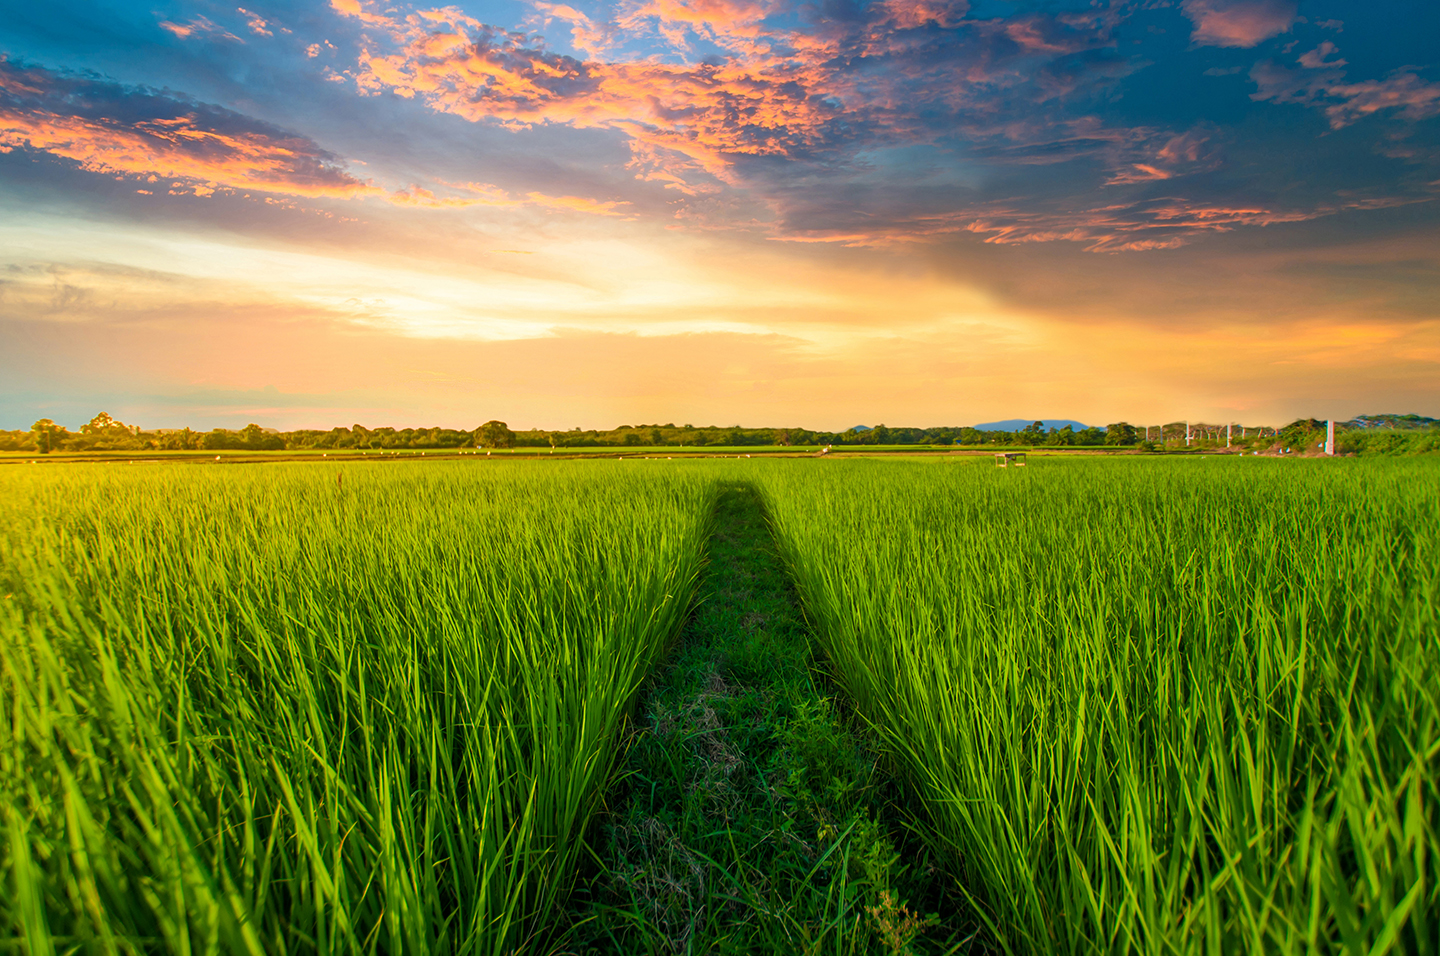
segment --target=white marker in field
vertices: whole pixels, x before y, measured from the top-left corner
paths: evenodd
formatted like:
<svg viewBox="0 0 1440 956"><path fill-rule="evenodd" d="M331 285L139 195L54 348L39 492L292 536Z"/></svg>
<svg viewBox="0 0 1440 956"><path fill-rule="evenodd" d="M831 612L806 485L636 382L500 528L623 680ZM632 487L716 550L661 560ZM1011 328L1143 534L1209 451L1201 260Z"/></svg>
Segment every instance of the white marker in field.
<svg viewBox="0 0 1440 956"><path fill-rule="evenodd" d="M1326 455L1331 456L1335 455L1334 444L1334 420L1327 420L1327 436L1325 445Z"/></svg>

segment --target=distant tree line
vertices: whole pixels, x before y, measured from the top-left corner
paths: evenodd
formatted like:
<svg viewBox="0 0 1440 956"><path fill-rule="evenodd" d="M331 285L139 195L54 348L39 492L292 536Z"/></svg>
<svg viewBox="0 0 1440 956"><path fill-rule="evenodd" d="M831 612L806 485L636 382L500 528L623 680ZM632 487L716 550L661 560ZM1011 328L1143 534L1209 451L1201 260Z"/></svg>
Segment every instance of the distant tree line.
<svg viewBox="0 0 1440 956"><path fill-rule="evenodd" d="M483 427L472 430L434 428L366 428L360 425L322 430L305 429L283 432L253 423L237 430L219 428L200 432L189 428L145 430L125 424L102 412L74 433L47 418L36 422L29 431L0 431L0 450L19 450L41 452L180 450L238 450L255 451L313 449L430 449L476 447Z"/></svg>
<svg viewBox="0 0 1440 956"><path fill-rule="evenodd" d="M983 431L967 427L856 427L839 432L796 428L755 428L661 424L622 425L611 430L511 430L506 423L494 419L472 429L366 427L359 424L325 430L303 429L284 432L251 424L237 430L219 428L200 432L189 428L145 430L124 423L102 411L75 433L47 418L36 422L29 431L0 431L0 449L41 452L185 450L421 449L542 447L571 448L669 446L673 447L970 445L1062 446L1136 445L1137 429L1125 423L1075 430L1070 426L1047 429L1039 421L1020 431Z"/></svg>
<svg viewBox="0 0 1440 956"><path fill-rule="evenodd" d="M505 422L490 420L473 429L365 427L359 424L326 430L302 429L284 432L251 423L240 430L139 429L101 412L74 433L49 419L38 420L29 430L0 431L0 450L38 452L181 450L414 450L439 449L701 447L790 446L1097 447L1104 446L1137 447L1147 450L1220 447L1309 449L1324 437L1325 422L1302 418L1282 428L1231 427L1229 436L1225 425L1178 422L1146 427L1118 421L1103 428L1046 427L1039 420L1018 431L979 430L969 427L855 427L839 432L791 428L754 428L660 424L623 425L610 430L512 430ZM1376 416L1339 424L1338 450L1349 453L1416 453L1440 449L1440 433L1429 418L1410 423L1411 416Z"/></svg>
<svg viewBox="0 0 1440 956"><path fill-rule="evenodd" d="M840 432L797 428L754 428L660 424L623 425L611 430L572 430L564 432L521 432L516 435L517 446L585 447L634 446L734 447L757 446L890 446L1073 445L1135 444L1135 429L1122 423L1102 429L1090 428L1077 431L1070 427L1046 430L1038 421L1021 432L983 431L968 427L942 426L932 428L875 426L857 426Z"/></svg>

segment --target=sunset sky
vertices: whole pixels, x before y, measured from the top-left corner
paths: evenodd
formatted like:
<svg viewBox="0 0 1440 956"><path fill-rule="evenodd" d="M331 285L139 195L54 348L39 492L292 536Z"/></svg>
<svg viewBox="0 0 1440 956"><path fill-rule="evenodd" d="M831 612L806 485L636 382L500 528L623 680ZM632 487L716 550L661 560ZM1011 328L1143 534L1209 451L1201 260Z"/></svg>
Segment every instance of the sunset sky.
<svg viewBox="0 0 1440 956"><path fill-rule="evenodd" d="M100 410L144 427L393 425L470 428L496 417L516 428L608 427L643 422L761 426L962 425L1015 416L1152 423L1182 419L1259 424L1384 412L1440 413L1440 5L1423 1L1211 0L1022 3L1005 0L624 0L620 3L493 0L440 7L359 0L224 3L169 0L0 0L0 428L25 428L43 416L75 428Z"/></svg>

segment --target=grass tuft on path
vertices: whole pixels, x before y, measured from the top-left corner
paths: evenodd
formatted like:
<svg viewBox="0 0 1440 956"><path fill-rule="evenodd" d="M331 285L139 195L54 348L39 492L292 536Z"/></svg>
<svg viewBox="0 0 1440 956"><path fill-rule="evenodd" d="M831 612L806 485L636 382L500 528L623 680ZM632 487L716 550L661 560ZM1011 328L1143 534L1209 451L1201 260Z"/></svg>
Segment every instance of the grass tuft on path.
<svg viewBox="0 0 1440 956"><path fill-rule="evenodd" d="M575 896L567 952L680 954L739 953L910 954L966 951L969 927L954 883L932 865L922 843L907 840L900 799L861 730L848 722L827 681L817 674L798 597L775 549L759 497L748 485L726 484L719 492L702 596L672 655L641 691L621 777L595 832L594 873Z"/></svg>

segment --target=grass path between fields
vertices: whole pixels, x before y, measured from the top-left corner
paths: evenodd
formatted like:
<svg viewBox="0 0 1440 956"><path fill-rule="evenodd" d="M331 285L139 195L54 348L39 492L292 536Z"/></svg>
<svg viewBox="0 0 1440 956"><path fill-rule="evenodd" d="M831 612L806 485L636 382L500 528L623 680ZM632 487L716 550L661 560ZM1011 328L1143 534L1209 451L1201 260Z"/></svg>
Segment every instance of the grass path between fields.
<svg viewBox="0 0 1440 956"><path fill-rule="evenodd" d="M931 864L927 851L904 827L903 796L883 770L863 731L848 720L824 676L818 675L798 598L772 539L760 501L752 487L727 484L719 493L702 595L673 652L640 692L619 782L607 796L608 810L595 826L595 865L574 896L570 916L578 923L562 944L564 953L710 954L714 953L931 954L968 952L974 927L945 873Z"/></svg>

